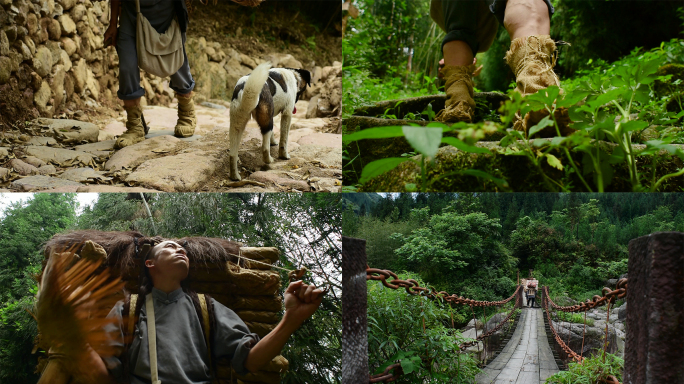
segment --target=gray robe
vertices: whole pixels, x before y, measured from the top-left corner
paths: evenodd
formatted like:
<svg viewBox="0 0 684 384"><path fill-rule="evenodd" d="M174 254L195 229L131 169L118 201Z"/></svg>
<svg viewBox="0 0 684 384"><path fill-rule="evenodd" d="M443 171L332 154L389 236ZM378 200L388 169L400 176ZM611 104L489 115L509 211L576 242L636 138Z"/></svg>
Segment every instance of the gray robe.
<svg viewBox="0 0 684 384"><path fill-rule="evenodd" d="M163 383L186 384L210 384L212 371L209 365L207 347L199 318L189 295L179 289L168 295L154 287L152 293L155 312L157 355L159 380ZM242 320L231 310L212 299L216 320L212 345L216 358L227 357L232 360L232 366L238 374L249 373L244 367L244 363L250 350L259 340L258 335L250 332ZM149 357L146 308L143 302L139 320L135 328L133 340L128 351L129 367L132 384L149 384L151 375ZM113 344L123 347L123 327L127 326L122 319L123 301L119 301L108 316L118 319L115 323L108 326L108 330L115 332L117 336ZM120 359L108 357L105 362L112 375L120 381L124 378Z"/></svg>

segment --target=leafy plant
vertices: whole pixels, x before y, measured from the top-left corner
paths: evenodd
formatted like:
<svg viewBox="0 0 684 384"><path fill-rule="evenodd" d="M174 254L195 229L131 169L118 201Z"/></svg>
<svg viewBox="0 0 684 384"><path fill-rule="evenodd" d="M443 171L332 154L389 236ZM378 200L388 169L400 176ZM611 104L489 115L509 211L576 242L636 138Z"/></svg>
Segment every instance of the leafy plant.
<svg viewBox="0 0 684 384"><path fill-rule="evenodd" d="M368 340L369 362L372 373L381 373L387 365L400 361L404 374L397 382L412 383L442 383L446 381L453 383L471 383L478 371L477 362L468 355L460 352L459 345L466 340L457 330L446 326L452 318L458 323L465 319L455 313L444 303L427 299L422 296L411 296L400 290L392 290L384 287L380 282L368 281ZM414 274L399 274L400 279L417 278ZM420 280L418 284L425 285Z"/></svg>
<svg viewBox="0 0 684 384"><path fill-rule="evenodd" d="M603 379L610 375L616 376L619 381L622 381L622 375L624 367L624 360L616 355L605 353L605 363L603 354L590 357L584 359L582 363L571 362L568 367L568 371L561 371L548 378L545 383L548 384L590 384L599 383Z"/></svg>

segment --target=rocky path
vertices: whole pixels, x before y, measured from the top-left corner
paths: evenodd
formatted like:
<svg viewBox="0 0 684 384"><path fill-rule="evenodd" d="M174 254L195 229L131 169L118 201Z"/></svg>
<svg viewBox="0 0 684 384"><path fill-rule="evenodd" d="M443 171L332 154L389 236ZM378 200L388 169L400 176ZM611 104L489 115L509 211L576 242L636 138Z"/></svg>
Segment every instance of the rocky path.
<svg viewBox="0 0 684 384"><path fill-rule="evenodd" d="M308 101L298 101L289 136L290 161L278 159L268 166L263 163L259 152L261 132L253 120L247 126L239 151L239 166L243 181L235 184L228 177L228 165L229 103L216 101L197 104L198 126L194 137L179 139L173 136L173 128L176 122L176 111L174 103L169 107L150 106L145 108L144 114L150 129L145 141L117 151L113 149L114 139L125 130L125 112L120 112L118 116L95 119L95 124L66 120L38 119L26 128L31 134L0 133L0 191L104 192L111 191L131 192L148 191L180 192L187 191L230 192L302 191L339 192L342 179L342 144L337 121L327 118L306 118ZM280 117L275 117L275 137L279 138ZM277 147L272 147L272 157L277 158Z"/></svg>
<svg viewBox="0 0 684 384"><path fill-rule="evenodd" d="M523 308L520 320L510 340L503 350L491 363L487 365L477 379L477 384L543 384L548 377L559 371L546 336L542 310L538 308Z"/></svg>

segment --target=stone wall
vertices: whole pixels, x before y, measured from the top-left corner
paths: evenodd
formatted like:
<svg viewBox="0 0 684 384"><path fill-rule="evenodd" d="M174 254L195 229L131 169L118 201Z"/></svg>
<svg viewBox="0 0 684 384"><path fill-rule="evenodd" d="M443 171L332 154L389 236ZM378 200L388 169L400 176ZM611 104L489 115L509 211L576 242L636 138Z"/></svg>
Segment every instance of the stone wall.
<svg viewBox="0 0 684 384"><path fill-rule="evenodd" d="M119 105L116 94L118 90L118 55L113 47L104 48L103 35L109 23L110 14L108 1L74 0L0 0L0 94L21 95L13 98L16 108L27 110L31 116L53 117L63 112L72 113L89 108ZM306 117L325 117L339 114L341 94L341 62L329 67L319 67L311 63L304 65L289 54L279 53L266 54L262 57L250 57L230 47L221 47L219 43L208 42L202 37L190 36L186 46L192 72L197 84L198 101L209 99L230 100L234 86L239 78L247 74L261 62L270 61L274 67L306 68L312 72L314 80L304 99L313 99L315 105L309 109ZM147 91L142 104L166 105L173 99L173 92L168 86L168 80L142 73L141 86Z"/></svg>

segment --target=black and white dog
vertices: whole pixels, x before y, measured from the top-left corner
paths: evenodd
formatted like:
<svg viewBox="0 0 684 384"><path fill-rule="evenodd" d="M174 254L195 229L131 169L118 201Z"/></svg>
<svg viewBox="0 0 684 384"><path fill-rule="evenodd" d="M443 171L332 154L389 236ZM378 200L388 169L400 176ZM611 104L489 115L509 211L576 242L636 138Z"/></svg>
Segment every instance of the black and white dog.
<svg viewBox="0 0 684 384"><path fill-rule="evenodd" d="M241 180L237 167L239 146L246 125L253 115L263 134L262 153L264 163L270 164L273 160L270 154L270 145L276 145L275 139L273 135L273 119L277 114L281 114L280 142L279 147L279 159L290 159L287 148L289 131L292 115L296 112L295 104L311 82L311 75L309 71L299 69L277 68L271 69L270 63L265 63L260 65L249 75L238 80L232 98L230 112L230 178L234 180Z"/></svg>

